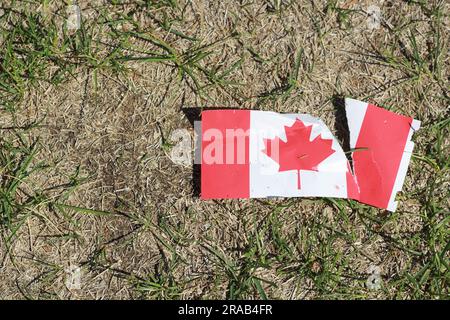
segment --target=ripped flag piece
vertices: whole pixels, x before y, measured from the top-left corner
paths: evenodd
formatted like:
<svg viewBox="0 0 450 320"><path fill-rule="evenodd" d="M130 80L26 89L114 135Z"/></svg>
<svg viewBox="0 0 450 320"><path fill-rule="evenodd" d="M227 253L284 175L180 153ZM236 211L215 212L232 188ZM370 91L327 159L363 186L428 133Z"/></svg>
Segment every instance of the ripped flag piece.
<svg viewBox="0 0 450 320"><path fill-rule="evenodd" d="M413 132L420 127L420 122L415 120L366 103L351 99L346 99L346 111L350 135L350 147L354 150L350 164L340 144L325 124L319 119L306 114L281 114L273 112L242 110L211 110L202 112L201 137L201 199L209 199L287 197L325 197L348 198L360 201L367 204L392 211L396 209L395 195L402 187L414 144L410 140Z"/></svg>
<svg viewBox="0 0 450 320"><path fill-rule="evenodd" d="M354 176L359 192L351 198L367 204L394 212L397 206L395 199L397 192L401 191L415 144L411 140L412 134L420 128L420 121L394 113L382 108L363 102L352 99L346 99L346 112L350 136L350 148L356 151L352 153Z"/></svg>

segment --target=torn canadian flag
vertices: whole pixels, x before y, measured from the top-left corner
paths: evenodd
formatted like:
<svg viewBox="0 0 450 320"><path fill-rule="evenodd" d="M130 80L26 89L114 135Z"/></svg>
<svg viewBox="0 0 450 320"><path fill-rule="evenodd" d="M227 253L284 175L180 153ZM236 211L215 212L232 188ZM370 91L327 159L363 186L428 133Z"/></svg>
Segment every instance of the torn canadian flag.
<svg viewBox="0 0 450 320"><path fill-rule="evenodd" d="M346 99L346 112L350 136L350 147L353 151L351 164L339 143L324 123L319 119L306 114L282 114L271 112L243 110L211 110L202 112L201 157L201 199L210 199L284 197L327 197L348 198L391 211L395 211L397 204L395 200L396 193L401 190L404 180L414 144L410 141L414 131L419 129L420 122L409 117L402 116L370 104L351 99Z"/></svg>

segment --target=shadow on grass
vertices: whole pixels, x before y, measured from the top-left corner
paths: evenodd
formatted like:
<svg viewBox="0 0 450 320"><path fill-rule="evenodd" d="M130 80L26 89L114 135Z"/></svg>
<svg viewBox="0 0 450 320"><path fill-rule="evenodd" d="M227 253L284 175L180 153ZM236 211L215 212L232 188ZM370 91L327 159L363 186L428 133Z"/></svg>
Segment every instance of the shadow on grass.
<svg viewBox="0 0 450 320"><path fill-rule="evenodd" d="M346 156L348 160L352 163L350 143L349 138L350 136L349 131L348 122L345 110L345 99L343 95L335 94L332 98L332 104L334 108L335 122L335 128L336 130L335 134L337 139L341 145Z"/></svg>

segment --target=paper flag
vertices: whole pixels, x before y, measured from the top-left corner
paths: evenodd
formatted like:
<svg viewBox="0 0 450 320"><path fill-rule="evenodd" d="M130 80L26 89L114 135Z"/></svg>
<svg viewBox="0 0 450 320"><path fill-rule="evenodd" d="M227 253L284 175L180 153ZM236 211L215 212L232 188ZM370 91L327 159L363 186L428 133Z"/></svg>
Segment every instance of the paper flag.
<svg viewBox="0 0 450 320"><path fill-rule="evenodd" d="M395 199L397 192L401 191L410 161L414 145L411 140L413 133L420 128L420 121L394 113L382 108L363 102L352 99L346 99L346 112L350 135L350 148L357 150L352 153L354 175L359 191L357 195L350 197L364 203L394 212L397 206Z"/></svg>
<svg viewBox="0 0 450 320"><path fill-rule="evenodd" d="M273 112L242 110L211 110L202 112L201 167L201 199L209 199L284 197L331 197L355 199L367 204L392 211L396 209L395 195L402 187L411 155L413 144L410 140L413 132L419 128L421 122L366 103L351 99L346 99L346 110L350 134L350 147L355 150L352 155L354 161L350 164L341 146L326 125L319 119L306 114L281 114Z"/></svg>

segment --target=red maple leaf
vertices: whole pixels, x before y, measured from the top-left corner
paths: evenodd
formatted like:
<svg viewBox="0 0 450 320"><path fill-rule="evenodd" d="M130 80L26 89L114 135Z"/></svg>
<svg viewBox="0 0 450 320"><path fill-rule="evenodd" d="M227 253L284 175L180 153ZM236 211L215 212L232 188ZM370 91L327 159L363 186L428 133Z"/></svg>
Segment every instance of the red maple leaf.
<svg viewBox="0 0 450 320"><path fill-rule="evenodd" d="M264 153L279 163L279 172L284 171L297 170L298 189L301 189L300 176L300 170L305 170L318 171L317 166L323 161L336 151L331 148L333 140L329 139L324 139L319 135L314 140L310 141L312 125L306 126L301 120L296 119L295 123L290 127L285 126L286 142L281 140L277 137L273 139L264 139L265 146ZM272 152L278 146L278 153Z"/></svg>

